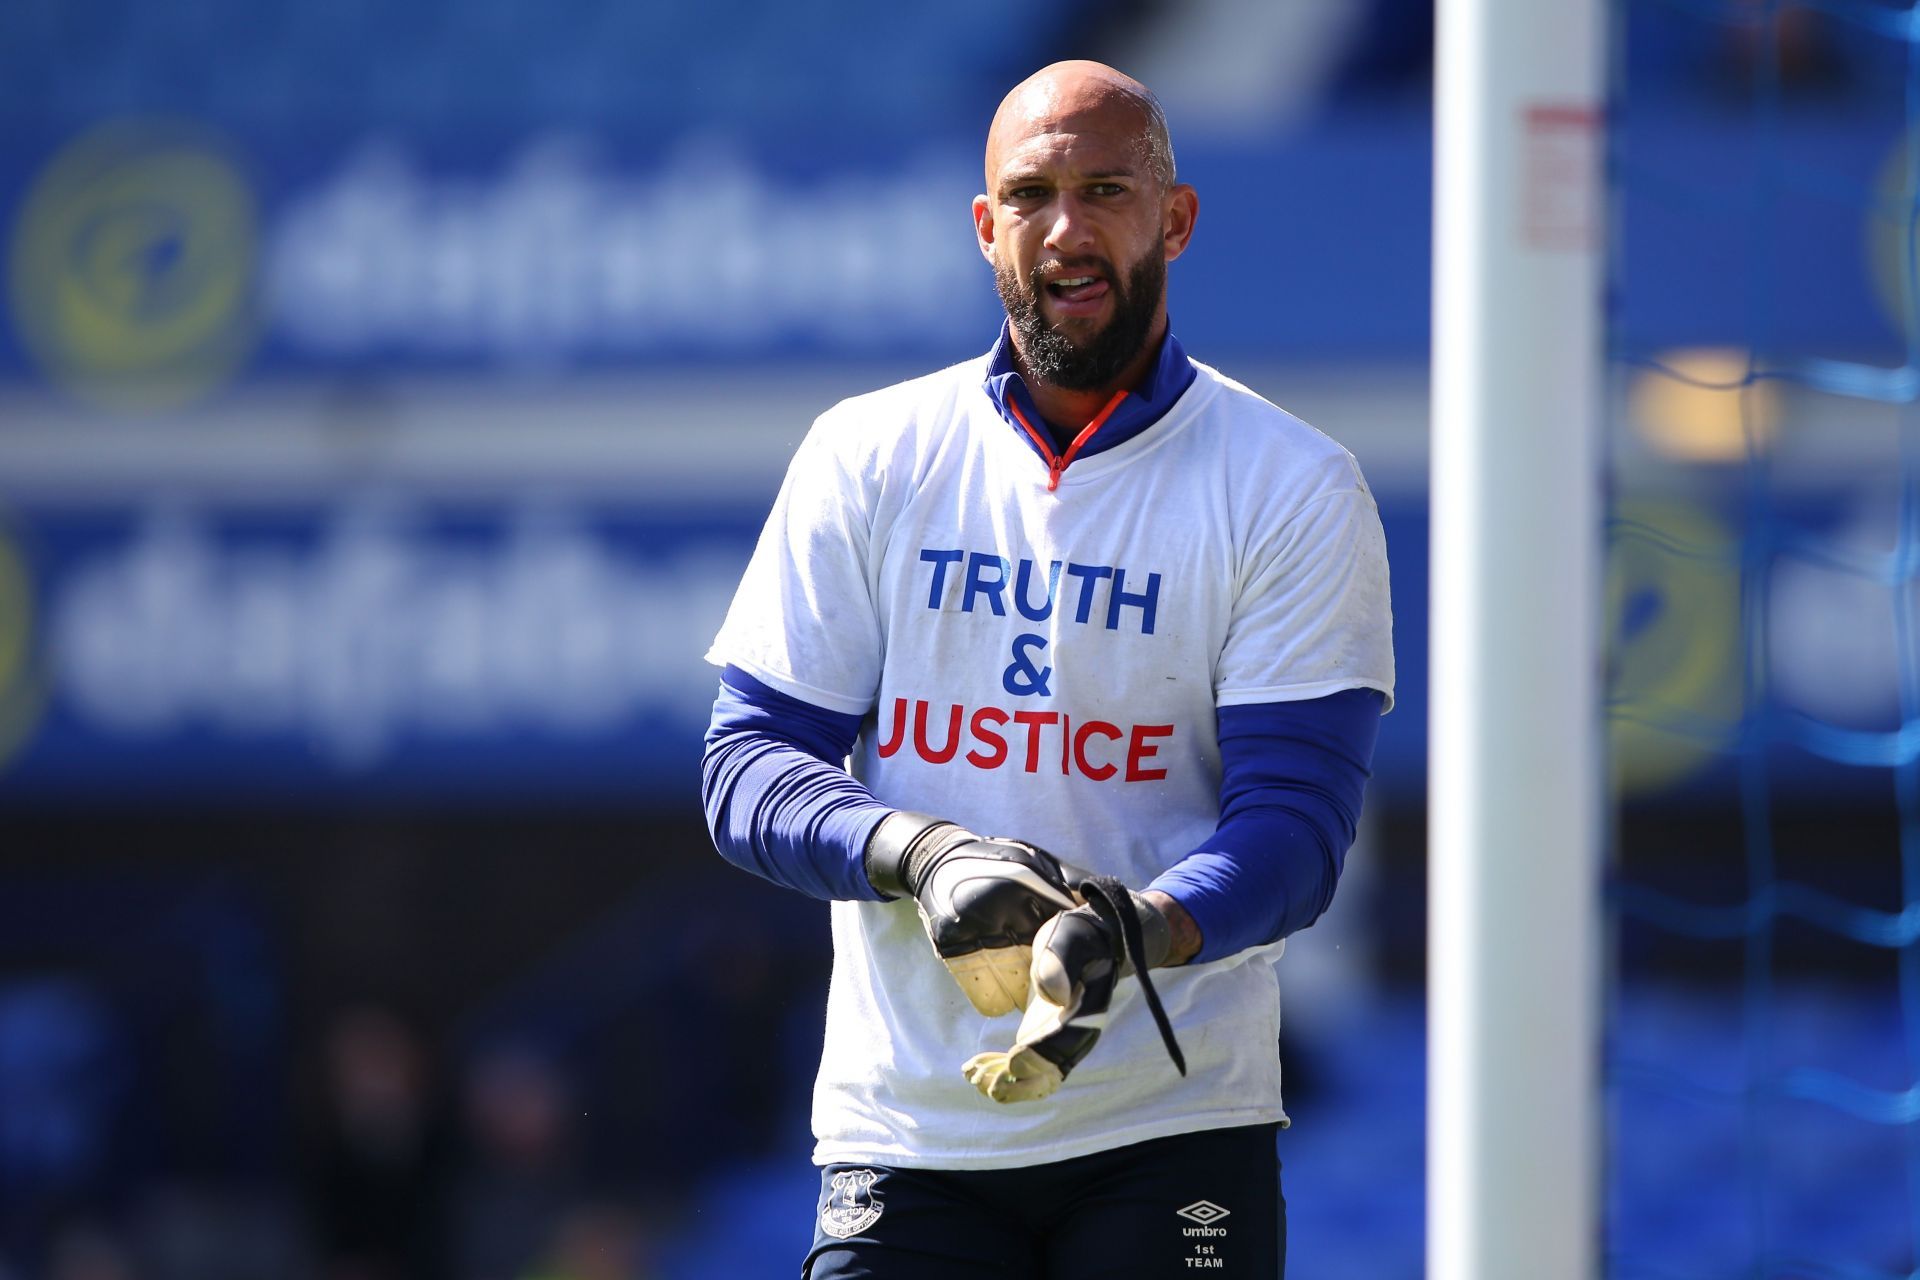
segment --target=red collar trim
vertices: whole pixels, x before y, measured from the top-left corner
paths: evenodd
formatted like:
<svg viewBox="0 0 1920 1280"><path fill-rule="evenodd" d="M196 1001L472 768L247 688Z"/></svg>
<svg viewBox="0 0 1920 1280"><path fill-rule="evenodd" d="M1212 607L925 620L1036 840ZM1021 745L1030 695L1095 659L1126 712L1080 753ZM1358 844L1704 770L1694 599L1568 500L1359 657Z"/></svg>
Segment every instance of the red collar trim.
<svg viewBox="0 0 1920 1280"><path fill-rule="evenodd" d="M1010 397L1005 404L1047 461L1049 469L1048 492L1055 491L1066 468L1126 399L1129 393L1123 389L1115 393L1098 413L1080 431L1063 454L1055 455L1049 439L1032 425Z"/></svg>

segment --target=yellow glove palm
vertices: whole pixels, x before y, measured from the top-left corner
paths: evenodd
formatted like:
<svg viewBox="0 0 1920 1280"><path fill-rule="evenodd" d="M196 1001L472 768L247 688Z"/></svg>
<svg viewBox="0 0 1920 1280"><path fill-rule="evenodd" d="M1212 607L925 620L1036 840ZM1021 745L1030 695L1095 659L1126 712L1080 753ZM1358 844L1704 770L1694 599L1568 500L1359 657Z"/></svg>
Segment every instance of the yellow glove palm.
<svg viewBox="0 0 1920 1280"><path fill-rule="evenodd" d="M1156 909L1110 877L1093 877L1078 886L1088 903L1050 918L1034 936L1030 986L1023 1017L1010 1050L978 1053L962 1066L966 1079L990 1099L1003 1103L1041 1100L1051 1095L1093 1047L1107 1023L1115 982L1131 966L1140 976L1143 991L1173 1062L1184 1077L1186 1064L1146 971L1167 956L1167 930ZM1154 915L1155 954L1149 954L1142 938L1141 915Z"/></svg>

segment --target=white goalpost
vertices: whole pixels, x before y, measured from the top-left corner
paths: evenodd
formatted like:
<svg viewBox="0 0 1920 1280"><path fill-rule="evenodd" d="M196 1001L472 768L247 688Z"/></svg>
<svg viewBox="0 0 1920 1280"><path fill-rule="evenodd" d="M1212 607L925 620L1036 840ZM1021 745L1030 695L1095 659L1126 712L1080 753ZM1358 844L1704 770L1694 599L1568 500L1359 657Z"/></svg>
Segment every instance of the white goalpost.
<svg viewBox="0 0 1920 1280"><path fill-rule="evenodd" d="M1598 1273L1600 753L1599 501L1602 21L1600 0L1437 0L1432 440L1429 980L1428 1275L1436 1280L1589 1280Z"/></svg>

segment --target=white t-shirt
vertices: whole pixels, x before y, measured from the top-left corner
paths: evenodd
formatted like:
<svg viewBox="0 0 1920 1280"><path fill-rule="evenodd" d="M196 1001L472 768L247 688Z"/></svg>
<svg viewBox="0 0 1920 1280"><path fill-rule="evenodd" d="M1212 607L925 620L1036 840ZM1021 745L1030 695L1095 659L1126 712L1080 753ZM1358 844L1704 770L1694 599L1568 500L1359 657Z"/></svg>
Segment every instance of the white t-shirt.
<svg viewBox="0 0 1920 1280"><path fill-rule="evenodd" d="M1296 418L1207 367L1158 423L1111 449L1074 460L1050 493L1047 467L985 393L985 358L844 402L820 417L798 450L709 659L737 666L787 695L864 719L851 771L887 804L951 819L981 834L1025 838L1069 861L1140 888L1207 838L1218 821L1217 706L1314 698L1356 686L1393 692L1386 552L1374 501L1349 453ZM1181 1132L1282 1120L1276 944L1153 975L1189 1063L1184 1081L1169 1061L1134 981L1121 982L1104 1036L1053 1097L1025 1105L990 1102L963 1078L960 1065L979 1050L1010 1048L1019 1015L983 1020L934 955L911 900L831 904L835 956L814 1108L815 1159L948 1169L1017 1168Z"/></svg>

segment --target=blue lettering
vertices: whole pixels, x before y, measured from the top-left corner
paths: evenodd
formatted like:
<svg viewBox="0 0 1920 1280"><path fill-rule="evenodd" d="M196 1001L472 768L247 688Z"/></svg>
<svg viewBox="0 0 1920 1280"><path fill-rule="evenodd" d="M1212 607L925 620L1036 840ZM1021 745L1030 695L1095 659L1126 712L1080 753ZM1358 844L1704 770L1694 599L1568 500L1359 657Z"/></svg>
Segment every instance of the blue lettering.
<svg viewBox="0 0 1920 1280"><path fill-rule="evenodd" d="M994 616L1005 616L1006 611L1002 597L1008 582L1011 565L1009 561L1001 557L975 552L969 556L962 612L973 613L976 594L986 595ZM989 580L983 574L988 568L997 569L997 578Z"/></svg>
<svg viewBox="0 0 1920 1280"><path fill-rule="evenodd" d="M1036 634L1024 633L1015 637L1011 650L1012 662L1003 672L1003 689L1015 696L1051 696L1049 679L1053 671L1051 666L1039 666L1033 656L1036 651L1044 652L1047 641L1046 637Z"/></svg>
<svg viewBox="0 0 1920 1280"><path fill-rule="evenodd" d="M923 549L920 553L921 561L934 564L934 569L928 605L928 609L939 610L944 592L944 577L947 565L961 560L964 553L960 550L933 550Z"/></svg>
<svg viewBox="0 0 1920 1280"><path fill-rule="evenodd" d="M1075 618L1076 622L1085 624L1089 622L1092 605L1092 589L1095 582L1113 576L1115 571L1112 567L1083 565L1069 562L1065 567L1067 574L1081 580L1081 584Z"/></svg>
<svg viewBox="0 0 1920 1280"><path fill-rule="evenodd" d="M1153 635L1157 606L1157 598L1161 577L1158 573L1149 573L1147 589L1142 593L1129 594L1124 591L1125 575L1124 570L1116 568L1108 607L1106 628L1110 630L1118 630L1120 613L1124 606L1139 607L1143 613L1141 634Z"/></svg>
<svg viewBox="0 0 1920 1280"><path fill-rule="evenodd" d="M1042 605L1037 609L1028 603L1031 580L1035 566L1033 560L1024 558L1020 561L1014 601L1021 615L1030 621L1043 621L1049 618L1053 612L1062 566L1060 562L1054 560L1050 565L1046 596Z"/></svg>

